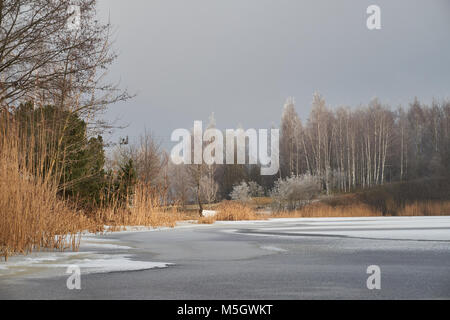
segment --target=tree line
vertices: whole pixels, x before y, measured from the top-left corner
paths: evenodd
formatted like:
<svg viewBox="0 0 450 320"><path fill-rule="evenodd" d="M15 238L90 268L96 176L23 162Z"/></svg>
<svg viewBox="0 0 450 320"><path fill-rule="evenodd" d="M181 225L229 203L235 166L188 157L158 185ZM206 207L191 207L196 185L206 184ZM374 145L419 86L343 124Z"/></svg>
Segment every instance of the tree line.
<svg viewBox="0 0 450 320"><path fill-rule="evenodd" d="M446 100L440 101L434 99L430 105L422 103L416 98L405 108L400 106L394 108L375 98L366 105L361 105L355 108L347 107L330 107L319 93L315 93L313 97L310 114L306 121L302 121L298 115L294 100L288 99L282 110L280 128L280 170L277 175L268 177L259 175L259 165L196 165L193 172L192 166L169 166L170 190L174 199L192 203L201 201L208 203L223 199L244 198L256 193L249 190L260 187L259 195L273 196L280 188L280 181L285 181L285 185L305 185L304 189L311 189L328 194L339 192L349 192L383 185L387 183L408 181L448 176L450 172L450 102ZM211 118L209 127L214 126L216 122ZM304 181L315 181L308 184Z"/></svg>
<svg viewBox="0 0 450 320"><path fill-rule="evenodd" d="M429 105L423 104L416 97L408 108L398 107L394 110L391 106L381 103L379 99L373 99L368 105L355 108L343 107L329 108L321 94L314 94L310 116L306 122L302 122L296 112L294 102L290 99L284 106L281 123L280 156L282 177L307 173L320 177L324 189L328 194L334 191L342 192L382 185L389 182L444 176L450 173L450 102L446 100L440 102L435 100Z"/></svg>

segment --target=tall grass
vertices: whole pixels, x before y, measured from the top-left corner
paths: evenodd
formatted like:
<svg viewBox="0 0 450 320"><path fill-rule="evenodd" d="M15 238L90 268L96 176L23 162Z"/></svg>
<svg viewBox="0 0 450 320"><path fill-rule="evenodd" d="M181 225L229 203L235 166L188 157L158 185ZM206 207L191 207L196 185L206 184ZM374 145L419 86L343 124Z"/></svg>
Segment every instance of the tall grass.
<svg viewBox="0 0 450 320"><path fill-rule="evenodd" d="M334 207L326 204L319 203L313 204L294 211L287 211L275 212L270 216L277 218L287 218L302 217L307 218L330 217L359 217L378 216L382 216L382 213L378 211L372 209L368 206L363 204L354 204L347 206L340 206Z"/></svg>
<svg viewBox="0 0 450 320"><path fill-rule="evenodd" d="M260 220L270 218L305 218L350 217L371 217L394 216L450 216L450 201L422 201L406 204L403 208L396 212L387 214L368 205L357 201L351 196L346 196L344 201L341 199L337 201L338 205L331 205L328 203L317 202L296 210L277 211L266 214L256 212L250 205L229 201L221 203L217 208L218 212L216 216L203 217L197 221L202 224L211 224L217 221L229 221Z"/></svg>
<svg viewBox="0 0 450 320"><path fill-rule="evenodd" d="M405 205L403 209L398 212L397 216L439 216L446 215L450 216L450 201L424 201L422 202L416 202L409 204Z"/></svg>
<svg viewBox="0 0 450 320"><path fill-rule="evenodd" d="M68 249L77 250L80 242L80 231L87 230L95 232L102 231L105 224L117 229L123 226L134 225L155 227L160 226L172 227L182 218L175 208L166 206L166 195L159 189L139 182L124 202L118 194L106 194L107 201L89 213L77 209L73 199L69 202L60 197L61 168L65 165L57 160L65 150L58 150L58 139L55 135L55 123L48 123L34 119L17 119L9 112L3 110L0 115L0 255L6 259L13 254L26 254L36 250L51 249Z"/></svg>
<svg viewBox="0 0 450 320"><path fill-rule="evenodd" d="M37 250L48 249L57 249L62 250L69 248L76 250L79 244L79 231L84 228L89 228L91 223L88 219L73 209L64 201L58 198L57 178L50 176L45 163L49 158L48 135L51 130L44 124L36 130L37 135L29 135L12 116L9 112L1 111L0 116L0 253L7 261L9 256L19 253L25 254Z"/></svg>
<svg viewBox="0 0 450 320"><path fill-rule="evenodd" d="M385 214L380 210L375 209L368 205L363 203L352 203L347 205L333 206L323 203L318 203L310 205L298 210L277 212L273 213L270 217L282 218L303 217L307 218L314 217L360 217L395 216L443 216L450 215L450 201L426 201L422 202L416 202L406 205L397 211Z"/></svg>
<svg viewBox="0 0 450 320"><path fill-rule="evenodd" d="M183 219L180 213L178 213L176 206L167 206L165 196L158 188L142 182L138 182L130 196L124 201L120 201L116 195L109 195L109 202L104 205L95 212L96 220L113 227L113 229L119 229L124 226L129 226L174 227L178 221Z"/></svg>
<svg viewBox="0 0 450 320"><path fill-rule="evenodd" d="M227 201L222 202L217 208L217 215L215 216L216 220L221 221L231 221L250 220L254 220L261 219L261 215L259 215L249 206L239 202Z"/></svg>
<svg viewBox="0 0 450 320"><path fill-rule="evenodd" d="M245 204L240 202L228 201L224 201L216 207L217 214L215 216L203 217L198 220L199 223L204 224L211 224L217 221L235 221L254 220L265 219L265 217L257 214L253 208Z"/></svg>

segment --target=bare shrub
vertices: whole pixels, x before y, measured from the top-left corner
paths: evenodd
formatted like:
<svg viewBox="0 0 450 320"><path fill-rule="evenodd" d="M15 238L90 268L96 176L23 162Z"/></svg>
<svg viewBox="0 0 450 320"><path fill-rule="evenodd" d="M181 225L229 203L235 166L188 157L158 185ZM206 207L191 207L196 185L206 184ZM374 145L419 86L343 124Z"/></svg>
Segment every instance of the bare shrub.
<svg viewBox="0 0 450 320"><path fill-rule="evenodd" d="M218 183L215 180L213 175L208 173L207 174L202 176L200 180L200 191L201 197L203 202L210 204L216 201L218 191L219 187Z"/></svg>

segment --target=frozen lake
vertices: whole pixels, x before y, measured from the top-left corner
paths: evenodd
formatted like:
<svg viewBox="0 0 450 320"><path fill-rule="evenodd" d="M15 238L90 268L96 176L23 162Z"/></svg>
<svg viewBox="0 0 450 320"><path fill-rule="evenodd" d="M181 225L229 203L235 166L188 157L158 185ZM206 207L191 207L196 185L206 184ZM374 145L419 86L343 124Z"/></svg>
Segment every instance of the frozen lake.
<svg viewBox="0 0 450 320"><path fill-rule="evenodd" d="M450 299L450 217L387 217L379 218L276 219L265 221L241 222L223 222L212 225L194 225L184 224L176 228L151 231L145 230L85 236L79 253L39 253L24 257L13 257L8 263L0 262L0 299L48 299L430 299ZM69 265L78 265L81 272L81 290L67 290L66 281L70 275L65 273ZM369 276L366 271L371 264L381 268L381 290L367 290L366 281Z"/></svg>

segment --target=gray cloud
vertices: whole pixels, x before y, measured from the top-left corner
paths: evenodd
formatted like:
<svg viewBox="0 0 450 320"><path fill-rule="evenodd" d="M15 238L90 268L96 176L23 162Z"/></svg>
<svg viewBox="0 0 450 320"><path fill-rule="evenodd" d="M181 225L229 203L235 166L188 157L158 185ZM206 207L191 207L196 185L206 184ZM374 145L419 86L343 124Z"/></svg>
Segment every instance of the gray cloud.
<svg viewBox="0 0 450 320"><path fill-rule="evenodd" d="M117 134L135 136L148 127L167 142L173 129L191 127L194 120L206 120L211 112L215 112L218 128L234 127L239 123L246 127L269 127L272 123L278 124L283 103L288 96L295 96L300 116L304 119L308 116L313 92L319 90L330 105L356 105L367 102L375 96L392 105L407 104L415 95L428 102L433 97L441 98L448 97L450 85L450 5L448 0L425 1L421 0L328 0L313 1L261 0L130 0L100 0L99 11L104 20L109 14L117 30L115 47L121 55L108 76L112 79L120 79L123 86L138 93L137 97L126 104L113 106L107 113L109 120L119 116L131 126ZM366 7L371 4L378 4L382 10L382 31L369 31L366 27Z"/></svg>

